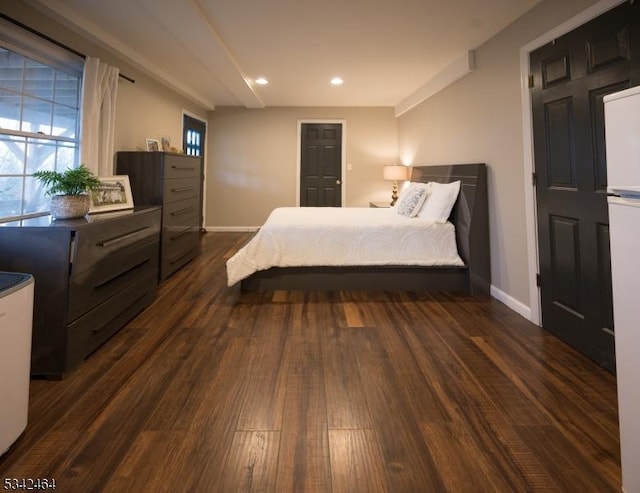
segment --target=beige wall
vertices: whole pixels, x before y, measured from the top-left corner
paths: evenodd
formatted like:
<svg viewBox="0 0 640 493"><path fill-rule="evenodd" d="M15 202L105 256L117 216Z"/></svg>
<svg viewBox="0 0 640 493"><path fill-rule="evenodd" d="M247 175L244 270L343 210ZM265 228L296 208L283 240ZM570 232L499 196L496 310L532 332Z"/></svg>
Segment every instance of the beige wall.
<svg viewBox="0 0 640 493"><path fill-rule="evenodd" d="M397 125L392 108L355 108L349 107L325 108L278 107L262 109L246 109L234 107L221 107L210 113L208 132L207 165L206 226L213 228L259 227L275 207L296 206L296 189L298 120L314 119L345 120L346 163L353 169L345 171L346 206L367 206L370 200L390 200L391 184L382 180L382 166L397 162Z"/></svg>
<svg viewBox="0 0 640 493"><path fill-rule="evenodd" d="M119 68L120 72L134 79L135 85L123 79L119 79L116 121L115 151L144 149L146 137L157 138L161 136L168 136L173 144L181 148L182 136L182 120L184 111L199 119L206 121L208 113L202 107L177 94L99 46L87 40L24 3L16 0L0 0L0 10L7 15L86 55L97 57L106 62Z"/></svg>
<svg viewBox="0 0 640 493"><path fill-rule="evenodd" d="M197 119L207 122L207 112L169 89L142 75L130 70L137 83L133 84L121 79L118 90L115 150L145 150L145 138L170 137L171 145L180 148L182 147L182 136L183 116L184 112Z"/></svg>
<svg viewBox="0 0 640 493"><path fill-rule="evenodd" d="M468 162L485 162L489 167L489 190L490 234L492 265L492 285L528 307L529 301L525 204L524 198L525 188L521 99L520 48L593 4L594 0L545 0L477 50L475 71L458 82L398 118L398 153L405 164L442 164Z"/></svg>

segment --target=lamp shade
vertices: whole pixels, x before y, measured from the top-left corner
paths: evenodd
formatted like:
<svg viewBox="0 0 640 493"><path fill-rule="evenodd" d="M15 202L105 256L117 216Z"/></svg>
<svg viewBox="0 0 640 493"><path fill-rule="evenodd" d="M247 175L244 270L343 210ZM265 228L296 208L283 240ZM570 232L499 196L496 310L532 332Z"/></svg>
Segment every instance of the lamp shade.
<svg viewBox="0 0 640 493"><path fill-rule="evenodd" d="M409 167L402 165L388 165L383 167L383 175L385 180L389 180L400 181L407 180L409 176Z"/></svg>

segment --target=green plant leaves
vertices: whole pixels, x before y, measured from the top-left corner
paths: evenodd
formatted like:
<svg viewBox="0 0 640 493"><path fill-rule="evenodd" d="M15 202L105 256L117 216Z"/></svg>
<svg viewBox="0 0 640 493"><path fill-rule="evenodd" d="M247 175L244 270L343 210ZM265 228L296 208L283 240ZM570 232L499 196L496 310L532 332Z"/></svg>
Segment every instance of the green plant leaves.
<svg viewBox="0 0 640 493"><path fill-rule="evenodd" d="M43 184L47 189L47 195L79 195L91 190L98 188L100 181L91 171L83 165L77 168L68 168L62 173L55 171L38 171L32 175Z"/></svg>

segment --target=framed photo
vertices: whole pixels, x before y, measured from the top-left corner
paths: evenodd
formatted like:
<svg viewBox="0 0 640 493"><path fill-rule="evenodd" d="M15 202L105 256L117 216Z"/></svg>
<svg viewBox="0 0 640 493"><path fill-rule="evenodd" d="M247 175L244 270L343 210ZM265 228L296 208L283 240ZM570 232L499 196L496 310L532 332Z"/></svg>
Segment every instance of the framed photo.
<svg viewBox="0 0 640 493"><path fill-rule="evenodd" d="M128 175L117 175L108 177L97 177L100 181L100 186L96 189L91 191L90 196L90 209L89 213L93 213L110 211L133 208L134 206L130 183Z"/></svg>
<svg viewBox="0 0 640 493"><path fill-rule="evenodd" d="M171 150L170 139L167 137L160 137L160 140L161 150L165 152L170 152Z"/></svg>
<svg viewBox="0 0 640 493"><path fill-rule="evenodd" d="M159 141L156 139L151 139L147 138L146 141L146 145L147 151L158 151L160 150Z"/></svg>

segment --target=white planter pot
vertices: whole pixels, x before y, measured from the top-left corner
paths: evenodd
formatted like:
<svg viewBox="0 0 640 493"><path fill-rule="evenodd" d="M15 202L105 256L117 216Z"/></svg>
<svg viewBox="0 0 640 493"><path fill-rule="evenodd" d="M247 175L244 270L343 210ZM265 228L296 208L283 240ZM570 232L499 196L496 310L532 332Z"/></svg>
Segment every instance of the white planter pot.
<svg viewBox="0 0 640 493"><path fill-rule="evenodd" d="M55 219L64 219L79 218L84 216L88 213L90 206L89 194L82 194L80 195L55 195L51 197L50 214Z"/></svg>

